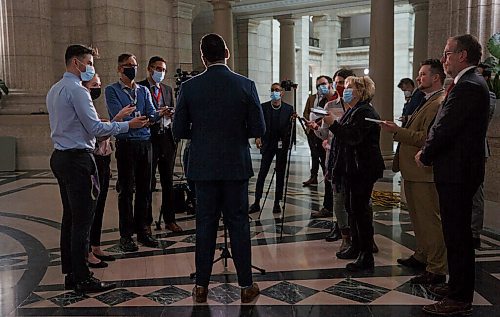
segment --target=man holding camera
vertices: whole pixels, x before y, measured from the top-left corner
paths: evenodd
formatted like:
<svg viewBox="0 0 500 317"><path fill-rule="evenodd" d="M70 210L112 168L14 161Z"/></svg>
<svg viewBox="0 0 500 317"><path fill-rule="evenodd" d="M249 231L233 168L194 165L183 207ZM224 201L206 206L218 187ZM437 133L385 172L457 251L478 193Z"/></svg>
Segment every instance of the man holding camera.
<svg viewBox="0 0 500 317"><path fill-rule="evenodd" d="M124 252L133 252L139 250L136 244L132 239L133 234L137 232L137 241L148 247L157 247L158 243L152 236L149 229L148 216L148 208L151 192L151 174L152 154L150 129L146 126L140 129L132 130L127 133L123 133L116 136L116 154L119 186L118 205L119 213L120 247ZM146 87L138 85L134 81L138 67L136 57L128 52L118 56L118 71L120 75L119 81L106 87L105 91L106 103L110 117L114 117L121 109L131 104L137 108L131 116L146 116L151 121L156 121L167 112L165 108L157 112L153 104L150 92ZM127 117L123 120L130 120L132 117ZM135 188L135 202L134 199L134 186Z"/></svg>
<svg viewBox="0 0 500 317"><path fill-rule="evenodd" d="M250 207L249 213L260 211L260 200L262 196L265 179L268 173L269 169L274 157L276 156L276 162L275 166L276 172L276 187L273 213L280 213L281 209L279 203L283 196L283 191L288 149L290 144L290 140L293 110L292 106L282 101L283 93L283 89L279 83L273 83L271 87L271 100L262 104L263 113L266 125L266 132L262 138L256 138L255 142L262 155L261 164L256 184L255 199L254 203Z"/></svg>
<svg viewBox="0 0 500 317"><path fill-rule="evenodd" d="M174 108L172 88L162 83L166 72L166 62L161 56L154 56L149 59L147 70L147 78L137 84L147 87L151 93L153 104L157 110L166 110L165 116L157 122L150 125L152 149L152 189L156 184L155 174L157 165L160 175L160 179L162 191L162 201L160 213L163 217L166 229L175 232L181 232L182 228L175 223L175 212L173 208L173 171L175 162L176 146L172 133L171 125ZM148 208L148 217L149 229L153 221L152 204L152 197L150 197L150 202Z"/></svg>

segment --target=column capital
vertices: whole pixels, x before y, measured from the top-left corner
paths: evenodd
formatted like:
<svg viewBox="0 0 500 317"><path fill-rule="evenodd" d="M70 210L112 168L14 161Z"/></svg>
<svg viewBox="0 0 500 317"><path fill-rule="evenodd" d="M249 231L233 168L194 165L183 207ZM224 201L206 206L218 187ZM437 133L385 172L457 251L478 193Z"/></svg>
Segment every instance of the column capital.
<svg viewBox="0 0 500 317"><path fill-rule="evenodd" d="M175 11L173 15L178 18L182 18L191 20L193 16L193 10L195 6L194 4L188 1L177 1L176 5L174 5Z"/></svg>
<svg viewBox="0 0 500 317"><path fill-rule="evenodd" d="M250 31L254 31L256 32L260 24L260 21L258 20L247 18L249 19L240 19L236 20L236 22L239 27L241 26L247 28L250 33Z"/></svg>
<svg viewBox="0 0 500 317"><path fill-rule="evenodd" d="M280 25L291 25L291 26L295 25L295 19L290 13L289 15L285 15L275 16L273 18L279 21Z"/></svg>
<svg viewBox="0 0 500 317"><path fill-rule="evenodd" d="M231 9L234 2L235 1L229 0L210 0L207 2L210 2L215 10Z"/></svg>
<svg viewBox="0 0 500 317"><path fill-rule="evenodd" d="M412 5L414 12L421 11L428 11L429 7L429 0L409 0L409 4Z"/></svg>

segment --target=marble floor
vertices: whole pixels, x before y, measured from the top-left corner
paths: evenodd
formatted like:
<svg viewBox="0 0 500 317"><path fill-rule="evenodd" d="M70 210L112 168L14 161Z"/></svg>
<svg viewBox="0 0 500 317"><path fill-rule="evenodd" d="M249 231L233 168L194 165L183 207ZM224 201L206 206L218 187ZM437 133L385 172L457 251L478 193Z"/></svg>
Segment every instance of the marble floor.
<svg viewBox="0 0 500 317"><path fill-rule="evenodd" d="M421 311L421 306L433 302L434 297L424 288L410 285L408 281L416 272L396 264L396 258L410 256L415 243L408 213L396 203L374 198L374 215L375 239L380 250L375 256L375 269L373 273L348 273L344 268L347 261L335 258L340 242L327 242L323 239L332 224L332 219L310 219L310 211L321 207L323 185L304 189L301 183L309 177L308 150L302 145L293 151L282 239L280 221L271 212L272 204L268 200L260 219L252 213L251 227L253 264L267 270L264 276L255 270L254 279L259 285L262 292L255 303L242 305L231 259L228 265L229 274L225 274L222 261L214 265L207 305L194 305L190 293L194 283L189 276L194 270L194 250L195 242L194 217L185 213L177 214L178 224L184 228L184 232L177 234L160 230L154 232L162 244L157 248L140 247L138 252L124 253L117 247L118 237L117 193L114 189L116 171L112 180L106 208L102 235L103 247L119 259L103 269L93 269L95 276L103 280L116 282L118 287L111 291L83 296L64 290L60 264L59 236L62 209L57 184L50 171L0 172L0 316L272 316L426 316ZM476 287L473 316L500 316L500 226L498 222L499 204L487 202L482 247L476 254ZM375 191L387 194L399 193L399 175L386 171L384 177L376 185ZM250 201L254 200L255 176L250 183ZM159 210L160 194L154 193L154 210ZM258 171L260 157L255 151L252 155L255 167ZM223 233L220 229L218 243L223 245ZM180 164L175 170L180 173Z"/></svg>

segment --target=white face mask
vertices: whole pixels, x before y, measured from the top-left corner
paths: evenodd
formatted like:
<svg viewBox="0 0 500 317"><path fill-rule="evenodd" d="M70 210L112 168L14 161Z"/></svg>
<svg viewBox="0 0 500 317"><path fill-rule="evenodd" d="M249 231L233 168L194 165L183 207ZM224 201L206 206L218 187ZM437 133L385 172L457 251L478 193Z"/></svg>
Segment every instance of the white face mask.
<svg viewBox="0 0 500 317"><path fill-rule="evenodd" d="M410 91L404 91L404 94L405 98L410 98L412 96L412 92Z"/></svg>

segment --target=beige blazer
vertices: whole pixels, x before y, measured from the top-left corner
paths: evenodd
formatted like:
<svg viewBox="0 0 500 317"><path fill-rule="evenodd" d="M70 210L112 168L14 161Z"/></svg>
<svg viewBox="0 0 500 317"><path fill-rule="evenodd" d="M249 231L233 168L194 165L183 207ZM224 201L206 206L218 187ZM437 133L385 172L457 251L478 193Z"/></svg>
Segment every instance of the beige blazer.
<svg viewBox="0 0 500 317"><path fill-rule="evenodd" d="M424 144L430 127L445 96L444 90L432 96L422 107L412 114L404 128L398 128L394 135L394 140L400 142L399 147L399 155L396 155L394 159L399 161L392 164L398 164L403 178L408 181L421 182L434 182L432 167L427 167L421 168L417 166L414 157Z"/></svg>

